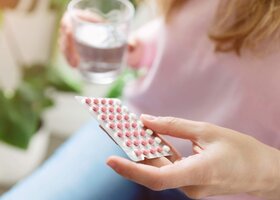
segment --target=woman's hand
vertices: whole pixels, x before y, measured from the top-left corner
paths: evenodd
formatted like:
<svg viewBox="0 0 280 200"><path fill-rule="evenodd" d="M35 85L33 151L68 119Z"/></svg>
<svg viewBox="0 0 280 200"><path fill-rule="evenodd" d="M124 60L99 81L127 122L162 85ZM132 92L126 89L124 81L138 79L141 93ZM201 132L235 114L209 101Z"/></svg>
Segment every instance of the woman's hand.
<svg viewBox="0 0 280 200"><path fill-rule="evenodd" d="M231 194L246 193L270 199L279 199L280 195L280 155L279 151L263 144L251 137L231 130L206 123L190 121L181 119L166 117L160 117L142 116L142 120L145 125L156 132L164 135L168 135L189 140L193 143L193 155L186 158L181 158L178 153L168 159L164 158L145 160L144 163L135 163L122 158L113 156L108 159L107 164L115 170L119 174L129 179L154 190L162 190L172 188L179 188L188 196L192 198L199 198L211 196Z"/></svg>
<svg viewBox="0 0 280 200"><path fill-rule="evenodd" d="M79 55L76 49L73 34L73 28L70 14L66 12L63 17L61 22L60 33L60 47L65 57L69 64L73 67L77 67L79 63ZM127 59L127 63L129 66L137 68L141 59L142 59L143 55L143 45L141 41L142 40L137 39L137 37L132 37L129 39L127 51L128 54ZM81 18L84 20L91 22L100 22L104 20L99 16L92 13L85 12L81 12L76 14Z"/></svg>

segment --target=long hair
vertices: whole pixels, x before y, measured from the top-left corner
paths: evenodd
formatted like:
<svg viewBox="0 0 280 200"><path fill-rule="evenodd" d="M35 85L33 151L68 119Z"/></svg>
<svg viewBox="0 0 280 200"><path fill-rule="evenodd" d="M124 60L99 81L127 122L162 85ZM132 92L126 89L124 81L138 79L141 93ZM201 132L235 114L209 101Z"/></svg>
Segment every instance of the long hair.
<svg viewBox="0 0 280 200"><path fill-rule="evenodd" d="M212 26L209 32L209 38L215 42L216 46L216 51L226 52L231 51L235 51L238 55L244 49L257 50L262 43L268 41L274 41L273 43L280 46L280 0L221 0ZM173 13L182 7L182 5L188 2L188 0L158 0L157 6L158 5L162 14L166 17L167 23L172 17Z"/></svg>

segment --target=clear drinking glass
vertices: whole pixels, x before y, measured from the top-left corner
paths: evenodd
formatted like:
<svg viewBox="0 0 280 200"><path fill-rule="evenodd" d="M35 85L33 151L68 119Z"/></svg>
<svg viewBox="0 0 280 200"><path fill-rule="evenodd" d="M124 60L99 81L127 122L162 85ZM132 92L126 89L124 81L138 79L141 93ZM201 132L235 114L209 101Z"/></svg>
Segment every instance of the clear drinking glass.
<svg viewBox="0 0 280 200"><path fill-rule="evenodd" d="M132 4L127 0L72 0L69 5L68 10L70 13L72 20L75 44L79 55L79 64L78 68L85 79L91 82L101 84L107 84L113 82L121 72L124 66L126 48L130 22L134 15L135 10Z"/></svg>

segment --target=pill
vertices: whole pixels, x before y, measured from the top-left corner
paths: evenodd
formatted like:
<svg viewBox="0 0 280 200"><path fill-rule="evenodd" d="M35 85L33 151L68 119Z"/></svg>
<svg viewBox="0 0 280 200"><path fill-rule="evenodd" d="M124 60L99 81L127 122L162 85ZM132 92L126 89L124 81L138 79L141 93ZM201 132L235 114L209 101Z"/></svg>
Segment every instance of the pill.
<svg viewBox="0 0 280 200"><path fill-rule="evenodd" d="M128 129L130 128L130 124L129 123L125 123L125 128Z"/></svg>
<svg viewBox="0 0 280 200"><path fill-rule="evenodd" d="M157 144L161 143L161 139L159 137L155 137L154 139L156 143L159 143Z"/></svg>
<svg viewBox="0 0 280 200"><path fill-rule="evenodd" d="M135 146L139 146L140 143L139 140L135 140L133 143Z"/></svg>
<svg viewBox="0 0 280 200"><path fill-rule="evenodd" d="M139 136L139 132L138 131L134 131L133 134L134 137L138 137Z"/></svg>
<svg viewBox="0 0 280 200"><path fill-rule="evenodd" d="M149 153L149 151L147 150L143 150L143 154L147 156Z"/></svg>
<svg viewBox="0 0 280 200"><path fill-rule="evenodd" d="M144 137L146 136L146 133L143 129L140 134L143 138Z"/></svg>
<svg viewBox="0 0 280 200"><path fill-rule="evenodd" d="M109 123L109 128L112 129L116 128L115 127L115 126L112 122L110 125Z"/></svg>
<svg viewBox="0 0 280 200"><path fill-rule="evenodd" d="M151 146L154 142L154 141L151 137L148 141L148 142Z"/></svg>
<svg viewBox="0 0 280 200"><path fill-rule="evenodd" d="M138 127L137 126L137 123L133 122L131 126L134 128Z"/></svg>
<svg viewBox="0 0 280 200"><path fill-rule="evenodd" d="M163 151L161 147L158 147L157 150L160 154L162 151Z"/></svg>
<svg viewBox="0 0 280 200"><path fill-rule="evenodd" d="M86 98L85 101L86 104L90 105L91 103L91 99L90 98Z"/></svg>
<svg viewBox="0 0 280 200"><path fill-rule="evenodd" d="M114 103L114 102L111 98L109 101L110 106L111 105L115 104Z"/></svg>
<svg viewBox="0 0 280 200"><path fill-rule="evenodd" d="M114 111L114 107L110 107L109 110L109 112L113 113Z"/></svg>
<svg viewBox="0 0 280 200"><path fill-rule="evenodd" d="M154 132L150 129L146 129L146 133L149 135L152 135L153 133Z"/></svg>
<svg viewBox="0 0 280 200"><path fill-rule="evenodd" d="M123 110L119 107L115 110L119 113L123 112L121 111Z"/></svg>
<svg viewBox="0 0 280 200"><path fill-rule="evenodd" d="M126 137L131 137L131 132L127 132L125 133Z"/></svg>
<svg viewBox="0 0 280 200"><path fill-rule="evenodd" d="M120 123L118 123L117 126L118 129L122 130L123 129L123 125Z"/></svg>
<svg viewBox="0 0 280 200"><path fill-rule="evenodd" d="M129 120L129 116L127 115L125 115L124 118L127 122Z"/></svg>
<svg viewBox="0 0 280 200"><path fill-rule="evenodd" d="M151 149L150 152L151 154L155 154L156 152L156 150L155 149Z"/></svg>
<svg viewBox="0 0 280 200"><path fill-rule="evenodd" d="M105 105L106 104L106 100L104 99L102 99L101 102L101 104Z"/></svg>
<svg viewBox="0 0 280 200"><path fill-rule="evenodd" d="M110 121L114 120L114 115L110 114L112 115L109 115L109 120L112 120Z"/></svg>
<svg viewBox="0 0 280 200"><path fill-rule="evenodd" d="M118 121L122 120L122 115L117 115L117 120L120 120Z"/></svg>
<svg viewBox="0 0 280 200"><path fill-rule="evenodd" d="M99 105L99 100L98 99L94 99L93 102L93 103L97 105L98 103Z"/></svg>
<svg viewBox="0 0 280 200"><path fill-rule="evenodd" d="M131 147L132 145L132 144L131 140L127 140L129 141L126 141L126 146Z"/></svg>
<svg viewBox="0 0 280 200"><path fill-rule="evenodd" d="M141 143L144 147L145 146L147 145L147 142L144 140L142 140Z"/></svg>
<svg viewBox="0 0 280 200"><path fill-rule="evenodd" d="M123 137L123 133L122 132L118 132L117 135L120 139L121 138Z"/></svg>
<svg viewBox="0 0 280 200"><path fill-rule="evenodd" d="M170 146L169 148L166 144L165 146L164 144L163 149L165 152L169 152L170 150Z"/></svg>
<svg viewBox="0 0 280 200"><path fill-rule="evenodd" d="M106 115L102 114L104 115L101 115L101 118L104 122L107 118Z"/></svg>
<svg viewBox="0 0 280 200"><path fill-rule="evenodd" d="M92 109L94 112L98 112L99 109L97 109L99 108L94 106Z"/></svg>
<svg viewBox="0 0 280 200"><path fill-rule="evenodd" d="M135 150L134 152L137 157L138 157L142 155L142 151L140 150Z"/></svg>
<svg viewBox="0 0 280 200"><path fill-rule="evenodd" d="M106 107L102 107L101 110L104 114L105 113L107 112L107 108Z"/></svg>

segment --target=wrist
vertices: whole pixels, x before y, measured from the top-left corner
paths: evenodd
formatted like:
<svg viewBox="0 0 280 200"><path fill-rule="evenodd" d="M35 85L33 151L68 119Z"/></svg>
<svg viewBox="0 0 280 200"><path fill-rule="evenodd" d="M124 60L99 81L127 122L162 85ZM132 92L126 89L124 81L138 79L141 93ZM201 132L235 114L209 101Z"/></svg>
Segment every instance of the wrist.
<svg viewBox="0 0 280 200"><path fill-rule="evenodd" d="M259 174L261 178L259 180L258 188L253 192L251 194L265 199L274 200L278 200L280 195L280 151L274 148L267 146L266 145L267 150L265 154L261 157L266 158L268 159L262 159L262 168L260 169L261 173Z"/></svg>

